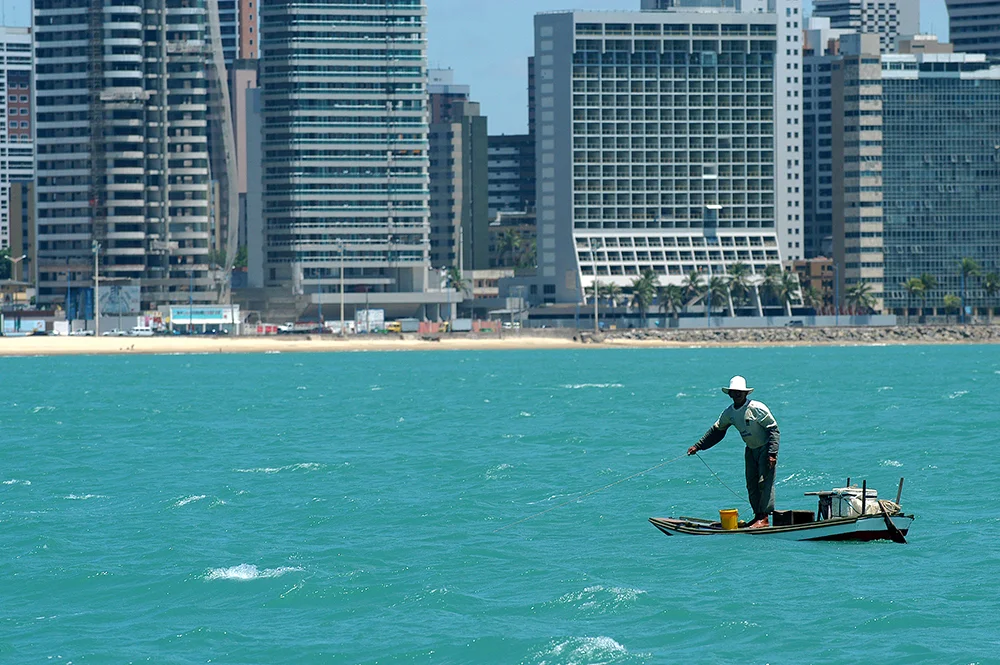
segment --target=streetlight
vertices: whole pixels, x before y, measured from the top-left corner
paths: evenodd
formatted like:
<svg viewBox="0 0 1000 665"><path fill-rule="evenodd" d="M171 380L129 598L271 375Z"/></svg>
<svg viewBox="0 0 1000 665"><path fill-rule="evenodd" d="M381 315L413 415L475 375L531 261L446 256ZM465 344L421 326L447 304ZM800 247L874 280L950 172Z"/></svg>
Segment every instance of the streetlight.
<svg viewBox="0 0 1000 665"><path fill-rule="evenodd" d="M188 333L192 335L193 327L193 291L194 277L193 264L189 272L189 326Z"/></svg>
<svg viewBox="0 0 1000 665"><path fill-rule="evenodd" d="M18 279L14 279L17 271L17 266L19 262L27 258L27 254L23 254L23 255L17 258L13 258L9 256L5 256L6 259L12 263L10 278L11 281L21 281Z"/></svg>
<svg viewBox="0 0 1000 665"><path fill-rule="evenodd" d="M317 293L318 315L319 334L323 334L324 324L322 306L322 276L319 269L317 269Z"/></svg>
<svg viewBox="0 0 1000 665"><path fill-rule="evenodd" d="M594 302L594 332L599 333L599 314L598 310L599 304L599 284L597 276L598 272L596 251L598 247L599 240L596 238L590 238L590 245L594 266L593 294Z"/></svg>
<svg viewBox="0 0 1000 665"><path fill-rule="evenodd" d="M99 288L99 254L101 247L101 243L93 239L92 244L92 249L94 256L94 301L95 323L95 336L100 336L100 311Z"/></svg>
<svg viewBox="0 0 1000 665"><path fill-rule="evenodd" d="M835 274L835 281L834 285L835 297L835 326L839 328L839 311L840 307L839 298L839 267L835 260L833 266Z"/></svg>
<svg viewBox="0 0 1000 665"><path fill-rule="evenodd" d="M444 282L447 299L447 321L448 323L447 332L451 332L451 318L450 277L446 268L441 268L441 275Z"/></svg>
<svg viewBox="0 0 1000 665"><path fill-rule="evenodd" d="M338 240L337 244L340 251L340 334L342 338L345 334L345 249L345 245L343 240Z"/></svg>

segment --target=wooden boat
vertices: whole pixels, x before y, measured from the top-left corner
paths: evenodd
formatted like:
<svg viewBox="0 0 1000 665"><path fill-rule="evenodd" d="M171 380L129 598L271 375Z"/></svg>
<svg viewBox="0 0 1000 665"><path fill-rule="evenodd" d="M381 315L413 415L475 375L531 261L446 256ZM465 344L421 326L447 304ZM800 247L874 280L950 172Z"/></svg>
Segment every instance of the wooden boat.
<svg viewBox="0 0 1000 665"><path fill-rule="evenodd" d="M915 516L904 513L899 505L899 492L896 502L877 499L877 493L864 485L860 488L851 486L848 478L848 487L804 494L819 497L819 506L815 515L808 511L776 511L772 516L772 526L750 529L740 522L737 528L724 529L721 522L688 517L670 518L650 517L649 522L666 535L720 535L767 536L781 539L805 541L863 541L886 540L903 543Z"/></svg>

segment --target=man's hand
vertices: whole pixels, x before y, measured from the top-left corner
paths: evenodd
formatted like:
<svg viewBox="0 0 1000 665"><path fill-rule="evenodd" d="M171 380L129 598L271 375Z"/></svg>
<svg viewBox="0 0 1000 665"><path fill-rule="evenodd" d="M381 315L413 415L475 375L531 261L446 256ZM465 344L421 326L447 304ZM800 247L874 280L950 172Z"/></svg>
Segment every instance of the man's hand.
<svg viewBox="0 0 1000 665"><path fill-rule="evenodd" d="M777 459L777 455L769 455L769 465L770 469L774 470L776 466Z"/></svg>
<svg viewBox="0 0 1000 665"><path fill-rule="evenodd" d="M695 444L688 449L687 454L688 456L695 455L699 450L698 448Z"/></svg>

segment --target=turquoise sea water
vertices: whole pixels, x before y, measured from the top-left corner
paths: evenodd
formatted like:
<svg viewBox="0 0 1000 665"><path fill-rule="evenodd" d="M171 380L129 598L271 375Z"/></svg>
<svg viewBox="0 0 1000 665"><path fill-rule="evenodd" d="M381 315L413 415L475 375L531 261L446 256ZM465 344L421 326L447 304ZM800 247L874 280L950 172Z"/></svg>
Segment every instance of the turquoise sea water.
<svg viewBox="0 0 1000 665"><path fill-rule="evenodd" d="M679 663L1000 663L1000 450L997 445L1000 348L993 346L604 350L0 358L0 663L512 663L516 664ZM735 433L702 456L718 479L696 458L684 458L498 532L501 528L683 454L728 403L719 390L735 372L746 375L783 430L777 489L778 508L815 508L804 492L864 479L890 499L904 475L903 507L917 516L907 544L773 542L765 539L667 537L647 523L648 516L715 516L720 508L737 507L748 517L742 486L742 444Z"/></svg>

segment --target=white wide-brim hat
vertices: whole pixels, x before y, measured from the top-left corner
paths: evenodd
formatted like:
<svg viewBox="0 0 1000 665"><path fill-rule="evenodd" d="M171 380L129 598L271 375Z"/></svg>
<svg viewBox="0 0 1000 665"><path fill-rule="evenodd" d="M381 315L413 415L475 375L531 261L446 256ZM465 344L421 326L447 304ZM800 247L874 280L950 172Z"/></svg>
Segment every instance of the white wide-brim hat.
<svg viewBox="0 0 1000 665"><path fill-rule="evenodd" d="M725 394L729 395L730 391L734 390L742 392L751 393L755 389L747 387L745 378L737 375L732 378L728 387L722 387L721 389Z"/></svg>

